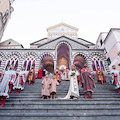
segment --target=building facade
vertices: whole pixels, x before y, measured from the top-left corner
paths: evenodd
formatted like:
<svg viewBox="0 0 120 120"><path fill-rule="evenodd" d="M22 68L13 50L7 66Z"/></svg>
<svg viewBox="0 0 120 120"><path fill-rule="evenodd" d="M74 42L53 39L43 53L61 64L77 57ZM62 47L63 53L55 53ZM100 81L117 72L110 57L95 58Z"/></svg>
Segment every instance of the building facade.
<svg viewBox="0 0 120 120"><path fill-rule="evenodd" d="M77 32L78 32L78 28L72 26L64 23L60 23L47 29L48 35L47 37L34 42L30 44L30 49L21 48L17 48L15 47L11 49L10 48L12 44L12 40L10 45L9 43L9 48L5 47L5 49L3 44L0 45L0 48L2 45L2 49L0 49L0 71L7 70L8 70L10 65L14 65L13 66L16 71L20 71L20 68L23 67L27 70L29 70L33 65L35 68L36 73L38 71L41 66L42 68L52 72L57 67L61 68L59 69L66 68L70 68L72 64L75 64L78 69L84 68L83 67L86 62L88 66L94 73L98 67L99 66L105 73L109 73L109 70L106 58L104 53L104 49L95 49L95 44L83 39L78 37ZM19 42L18 45L20 45Z"/></svg>
<svg viewBox="0 0 120 120"><path fill-rule="evenodd" d="M0 0L0 41L1 41L4 31L9 20L11 16L11 14L13 11L14 10L12 6L11 6L14 1L15 0Z"/></svg>
<svg viewBox="0 0 120 120"><path fill-rule="evenodd" d="M116 65L117 69L120 70L120 65L119 67L120 62L120 58L118 54L120 51L120 29L118 28L111 28L110 30L105 36L102 40L102 44L100 46L101 41L100 40L102 39L99 39L100 37L98 39L96 44L97 48L102 49L100 48L104 49L104 53L106 54L106 58L109 66L109 69L111 69L113 65Z"/></svg>

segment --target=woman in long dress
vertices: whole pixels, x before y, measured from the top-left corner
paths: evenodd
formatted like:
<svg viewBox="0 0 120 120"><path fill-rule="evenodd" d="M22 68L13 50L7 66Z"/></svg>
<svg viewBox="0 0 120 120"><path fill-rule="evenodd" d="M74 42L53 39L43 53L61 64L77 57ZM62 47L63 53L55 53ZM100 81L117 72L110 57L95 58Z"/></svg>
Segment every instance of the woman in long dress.
<svg viewBox="0 0 120 120"><path fill-rule="evenodd" d="M16 94L19 94L21 89L22 90L23 90L25 86L26 79L28 74L28 71L25 71L23 67L22 67L20 72L18 72L18 75L15 82L13 89L16 89Z"/></svg>
<svg viewBox="0 0 120 120"><path fill-rule="evenodd" d="M70 68L72 68L69 72L70 80L70 84L69 89L67 95L62 99L68 99L72 98L73 99L77 99L79 96L79 91L78 84L77 77L79 74L80 73L76 70L75 65L71 65L73 66Z"/></svg>

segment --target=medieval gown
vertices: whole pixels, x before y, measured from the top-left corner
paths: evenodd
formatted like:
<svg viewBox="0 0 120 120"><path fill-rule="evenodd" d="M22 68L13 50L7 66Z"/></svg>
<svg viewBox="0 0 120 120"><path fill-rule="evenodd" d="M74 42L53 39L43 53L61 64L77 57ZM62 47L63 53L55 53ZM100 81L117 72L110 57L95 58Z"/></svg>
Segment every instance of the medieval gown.
<svg viewBox="0 0 120 120"><path fill-rule="evenodd" d="M28 73L28 71L20 71L18 74L18 76L15 82L13 89L19 89L23 90L25 85L26 80Z"/></svg>
<svg viewBox="0 0 120 120"><path fill-rule="evenodd" d="M81 71L82 85L84 92L89 92L87 91L92 92L93 92L93 87L94 89L95 85L93 77L91 73L91 70L88 68L83 68Z"/></svg>
<svg viewBox="0 0 120 120"><path fill-rule="evenodd" d="M14 83L16 79L16 72L12 70L8 70L10 71L5 71L5 72L2 76L0 80L0 96L3 96L9 98L9 93L8 95L9 89L9 82L11 82L14 86Z"/></svg>
<svg viewBox="0 0 120 120"><path fill-rule="evenodd" d="M69 98L74 97L78 98L79 96L79 91L78 84L77 77L79 74L79 72L78 71L74 71L70 70L69 73L70 78L70 82L69 89L67 95L62 99L71 99ZM74 76L71 75L74 73Z"/></svg>

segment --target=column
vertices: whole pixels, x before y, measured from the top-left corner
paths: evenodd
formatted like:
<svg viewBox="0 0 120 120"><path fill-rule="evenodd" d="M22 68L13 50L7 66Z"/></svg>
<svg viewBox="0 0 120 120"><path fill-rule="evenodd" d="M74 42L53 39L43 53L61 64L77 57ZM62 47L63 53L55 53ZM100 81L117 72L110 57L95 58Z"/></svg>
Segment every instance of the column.
<svg viewBox="0 0 120 120"><path fill-rule="evenodd" d="M57 62L56 61L58 60L54 60L54 70L56 70L56 66Z"/></svg>

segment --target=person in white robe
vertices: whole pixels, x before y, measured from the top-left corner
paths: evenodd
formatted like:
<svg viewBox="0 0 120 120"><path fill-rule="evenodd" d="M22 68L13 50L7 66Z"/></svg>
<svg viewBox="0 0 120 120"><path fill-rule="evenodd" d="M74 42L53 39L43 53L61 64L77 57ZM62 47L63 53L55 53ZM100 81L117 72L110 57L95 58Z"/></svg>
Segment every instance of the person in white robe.
<svg viewBox="0 0 120 120"><path fill-rule="evenodd" d="M112 78L112 84L115 85L115 90L116 88L119 94L120 92L120 72L117 70L115 65L113 65L112 68L111 72Z"/></svg>
<svg viewBox="0 0 120 120"><path fill-rule="evenodd" d="M69 71L69 70L70 69L66 68L61 75L61 79L64 80L70 80Z"/></svg>
<svg viewBox="0 0 120 120"><path fill-rule="evenodd" d="M12 70L12 66L10 69L11 70L5 71L2 75L2 76L0 80L0 100L3 99L2 104L1 103L0 107L3 107L5 103L7 97L8 99L9 97L10 85L11 84L9 83L14 84L14 82L16 78L16 72Z"/></svg>
<svg viewBox="0 0 120 120"><path fill-rule="evenodd" d="M22 67L20 72L18 72L18 75L14 85L13 89L16 89L16 94L19 94L21 89L22 90L23 90L25 85L26 79L27 79L28 71L25 71L24 68L23 69Z"/></svg>
<svg viewBox="0 0 120 120"><path fill-rule="evenodd" d="M79 74L79 73L76 69L75 65L72 65L70 72L69 70L70 82L69 89L67 95L62 99L72 99L70 98L75 99L79 98L79 91L78 84L77 77Z"/></svg>

